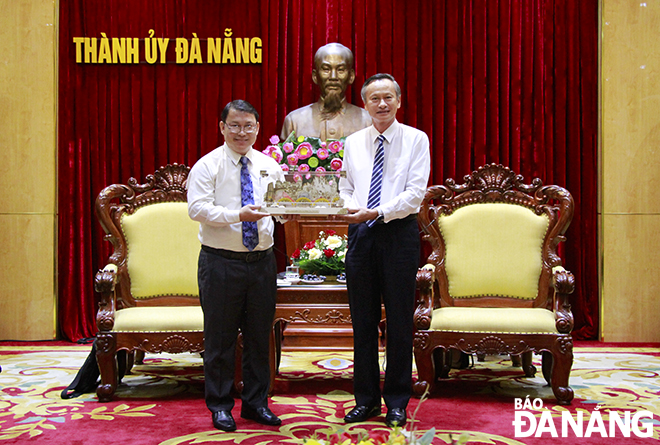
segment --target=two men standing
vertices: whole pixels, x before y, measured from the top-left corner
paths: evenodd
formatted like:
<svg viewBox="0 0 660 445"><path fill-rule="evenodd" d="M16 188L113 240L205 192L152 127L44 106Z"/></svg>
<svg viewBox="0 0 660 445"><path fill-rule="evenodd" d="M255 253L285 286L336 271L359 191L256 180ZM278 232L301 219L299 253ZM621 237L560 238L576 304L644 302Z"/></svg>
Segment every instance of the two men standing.
<svg viewBox="0 0 660 445"><path fill-rule="evenodd" d="M378 328L383 302L387 319L387 367L382 396L388 409L386 424L403 426L406 422L406 408L411 395L413 318L416 274L419 261L419 236L416 216L427 186L430 169L429 139L423 132L399 123L396 114L401 105L401 89L390 74L377 74L366 81L361 92L369 122L364 120L364 111L345 102L345 89L354 79L352 52L341 45L329 44L317 51L313 79L322 89L321 101L293 112L286 119L282 133L285 138L290 131L309 136L308 131L318 130L322 139L348 136L345 143L344 168L347 177L340 180L340 193L350 212L344 218L349 224L346 275L354 335L354 389L356 405L343 419L348 423L364 421L381 413L380 371L378 361ZM199 160L191 170L188 181L189 217L201 223L199 237L202 244L198 268L199 293L204 316L205 345L204 364L207 403L215 427L225 431L235 431L236 425L231 413L234 403L230 393L233 382L236 340L240 328L244 343L243 369L244 385L241 416L268 425L279 425L282 421L268 409L269 363L269 341L276 302L276 264L273 253L273 219L259 210L265 186L258 179L260 170L269 170L272 178L282 173L277 162L253 148L259 129L259 114L248 102L231 101L222 112L220 128L226 142Z"/></svg>

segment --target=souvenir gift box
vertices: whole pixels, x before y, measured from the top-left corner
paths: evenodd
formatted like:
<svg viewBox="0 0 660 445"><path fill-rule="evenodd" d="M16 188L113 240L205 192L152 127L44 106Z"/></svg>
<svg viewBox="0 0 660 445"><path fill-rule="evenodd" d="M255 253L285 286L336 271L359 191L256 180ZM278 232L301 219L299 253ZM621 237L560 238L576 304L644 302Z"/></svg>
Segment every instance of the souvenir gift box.
<svg viewBox="0 0 660 445"><path fill-rule="evenodd" d="M263 202L262 209L271 214L276 215L281 214L322 215L347 214L343 201L339 195L338 183L340 178L346 172L330 171L314 171L304 172L290 171L284 174L283 180L277 180L269 183ZM268 172L262 170L261 174L264 179L270 176Z"/></svg>

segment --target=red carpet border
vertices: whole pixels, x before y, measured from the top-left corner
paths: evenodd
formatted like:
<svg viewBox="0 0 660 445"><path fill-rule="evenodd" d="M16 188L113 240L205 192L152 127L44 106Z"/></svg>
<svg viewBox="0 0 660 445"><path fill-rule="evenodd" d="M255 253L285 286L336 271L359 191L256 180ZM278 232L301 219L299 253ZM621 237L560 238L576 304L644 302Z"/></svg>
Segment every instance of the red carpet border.
<svg viewBox="0 0 660 445"><path fill-rule="evenodd" d="M91 346L0 344L0 445L14 443L85 444L201 444L208 443L257 445L302 443L302 438L314 436L325 438L326 434L343 430L355 435L367 431L388 431L384 424L384 414L365 423L345 425L341 419L354 405L352 394L352 354L344 352L285 352L270 407L284 421L280 427L265 427L239 417L241 401L237 398L234 412L238 429L233 434L214 430L203 399L203 374L201 357L191 354L148 356L144 365L136 366L132 374L125 377L112 403L99 404L94 393L70 400L60 399L60 391L71 382ZM537 377L527 379L505 356L491 357L469 369L452 371L451 378L440 382L438 391L421 404L414 427L421 433L435 427L434 444L446 444L463 433L469 434L468 444L647 444L660 439L660 347L577 347L570 383L575 392L575 399L569 408L556 405L552 392L541 376L540 363L536 357ZM638 430L632 429L629 438L616 426L610 434L610 417L624 417L627 411L638 420ZM581 412L584 437L577 437L570 427L565 430L567 437L562 437L562 414L566 410L575 423ZM530 430L529 423L516 428L512 422L519 417L532 420L538 427ZM410 417L416 409L420 400L414 398L407 409ZM648 431L652 437L637 437ZM531 430L531 437L520 437ZM553 428L559 437L551 437Z"/></svg>

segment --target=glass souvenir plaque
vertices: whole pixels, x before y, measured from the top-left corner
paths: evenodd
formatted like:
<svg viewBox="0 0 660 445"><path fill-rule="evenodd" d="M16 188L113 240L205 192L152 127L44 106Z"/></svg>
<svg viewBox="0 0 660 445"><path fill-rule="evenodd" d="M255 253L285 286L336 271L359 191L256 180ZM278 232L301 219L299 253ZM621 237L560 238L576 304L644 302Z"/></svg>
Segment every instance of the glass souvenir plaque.
<svg viewBox="0 0 660 445"><path fill-rule="evenodd" d="M342 200L339 195L338 185L340 177L345 176L345 172L330 171L320 172L316 171L306 172L291 171L284 174L282 179L269 182L263 201L262 210L274 215L292 214L303 215L323 215L346 214L347 211ZM263 170L261 174L264 179L268 178L269 172Z"/></svg>

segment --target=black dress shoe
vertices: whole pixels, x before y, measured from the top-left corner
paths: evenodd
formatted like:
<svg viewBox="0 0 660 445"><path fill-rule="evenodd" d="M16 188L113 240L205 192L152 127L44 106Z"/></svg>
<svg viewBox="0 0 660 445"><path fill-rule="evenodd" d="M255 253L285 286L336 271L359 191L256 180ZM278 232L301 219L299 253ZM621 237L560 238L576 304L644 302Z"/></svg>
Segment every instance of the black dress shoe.
<svg viewBox="0 0 660 445"><path fill-rule="evenodd" d="M345 415L344 420L347 423L363 422L372 417L377 416L381 414L381 406L377 406L371 407L364 405L359 405L355 407Z"/></svg>
<svg viewBox="0 0 660 445"><path fill-rule="evenodd" d="M254 409L248 406L247 404L243 404L241 410L241 417L245 419L253 420L261 424L273 426L281 425L282 422L280 418L275 415L267 406Z"/></svg>
<svg viewBox="0 0 660 445"><path fill-rule="evenodd" d="M236 430L236 425L232 415L230 411L220 411L212 413L213 426L217 429L222 430L227 432Z"/></svg>
<svg viewBox="0 0 660 445"><path fill-rule="evenodd" d="M402 427L406 424L406 413L405 409L401 408L393 408L388 411L386 418L386 425L389 427L393 427L397 426Z"/></svg>

